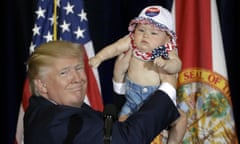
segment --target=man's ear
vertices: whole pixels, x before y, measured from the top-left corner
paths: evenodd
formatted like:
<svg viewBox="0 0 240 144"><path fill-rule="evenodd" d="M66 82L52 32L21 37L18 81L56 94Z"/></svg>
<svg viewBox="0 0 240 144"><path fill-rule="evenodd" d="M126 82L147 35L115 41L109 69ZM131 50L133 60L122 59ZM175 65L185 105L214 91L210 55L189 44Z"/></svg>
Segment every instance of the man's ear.
<svg viewBox="0 0 240 144"><path fill-rule="evenodd" d="M46 83L45 83L40 79L36 79L35 78L34 83L37 89L40 94L44 94L47 93Z"/></svg>

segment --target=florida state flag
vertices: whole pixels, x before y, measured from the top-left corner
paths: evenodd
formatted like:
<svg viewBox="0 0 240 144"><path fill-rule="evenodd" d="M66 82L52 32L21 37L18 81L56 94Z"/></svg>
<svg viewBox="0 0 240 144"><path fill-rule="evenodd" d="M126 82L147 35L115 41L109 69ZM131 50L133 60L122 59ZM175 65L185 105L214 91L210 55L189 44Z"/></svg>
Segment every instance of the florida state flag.
<svg viewBox="0 0 240 144"><path fill-rule="evenodd" d="M231 101L231 94L229 89L224 52L217 9L215 0L188 0L182 1L176 0L175 3L176 32L178 37L177 40L179 55L182 60L183 64L182 70L179 74L178 101L179 106L187 113L188 121L187 131L183 139L183 143L190 144L238 144L238 140L236 135L235 124Z"/></svg>

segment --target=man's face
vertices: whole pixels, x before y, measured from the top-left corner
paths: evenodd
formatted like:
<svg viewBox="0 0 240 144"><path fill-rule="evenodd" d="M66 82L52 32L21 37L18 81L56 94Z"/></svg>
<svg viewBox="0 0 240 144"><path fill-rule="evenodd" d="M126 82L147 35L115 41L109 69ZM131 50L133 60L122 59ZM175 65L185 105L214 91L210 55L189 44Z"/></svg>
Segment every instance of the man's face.
<svg viewBox="0 0 240 144"><path fill-rule="evenodd" d="M84 98L86 94L87 84L87 80L85 72L83 60L79 58L64 58L66 59L60 58L62 59L58 59L54 60L53 64L49 67L46 75L47 75L44 79L44 81L46 89L46 94L47 98L53 101L58 104L62 105L66 105L78 107L83 103Z"/></svg>

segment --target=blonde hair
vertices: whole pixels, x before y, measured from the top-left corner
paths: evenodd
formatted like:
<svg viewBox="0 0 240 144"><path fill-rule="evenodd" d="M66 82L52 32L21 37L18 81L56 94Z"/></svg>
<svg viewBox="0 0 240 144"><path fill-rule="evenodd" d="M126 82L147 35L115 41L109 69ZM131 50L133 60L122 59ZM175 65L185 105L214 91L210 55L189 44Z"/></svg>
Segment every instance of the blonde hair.
<svg viewBox="0 0 240 144"><path fill-rule="evenodd" d="M83 53L83 45L67 41L57 40L58 41L53 41L41 44L40 46L35 49L35 50L29 58L27 62L27 67L28 77L31 84L31 90L35 95L39 95L35 88L33 81L35 79L44 76L44 75L51 64L54 63L54 59L59 58L75 58L75 57L84 59L83 58L84 54Z"/></svg>

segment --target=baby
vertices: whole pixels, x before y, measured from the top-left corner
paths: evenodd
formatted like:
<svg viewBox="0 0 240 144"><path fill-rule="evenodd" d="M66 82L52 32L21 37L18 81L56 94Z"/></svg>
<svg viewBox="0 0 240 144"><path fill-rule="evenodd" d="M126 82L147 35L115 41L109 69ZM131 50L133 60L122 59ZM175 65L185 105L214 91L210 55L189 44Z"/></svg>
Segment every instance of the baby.
<svg viewBox="0 0 240 144"><path fill-rule="evenodd" d="M89 60L89 64L93 67L97 68L102 62L106 60L126 53L130 53L129 59L127 64L128 68L125 75L125 88L124 93L126 97L126 102L123 106L120 113L119 117L119 121L123 121L127 119L129 115L130 115L139 109L144 101L147 99L150 94L157 90L161 82L159 75L166 73L173 75L174 78L177 79L177 74L181 69L182 64L180 58L178 57L176 45L176 35L173 29L173 21L171 13L166 9L160 6L148 6L141 11L138 17L137 17L131 21L128 28L130 32L128 35L109 45L104 48L93 57ZM181 142L185 132L186 123L186 119L184 113L180 111L181 116L172 126L174 131L172 135L168 141L168 143L177 143ZM171 97L171 98L176 106L176 97Z"/></svg>

